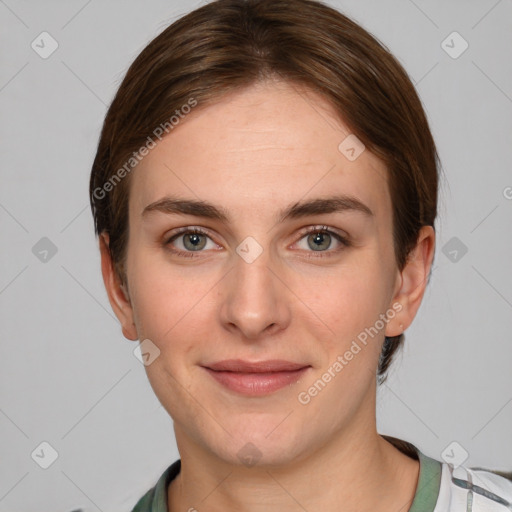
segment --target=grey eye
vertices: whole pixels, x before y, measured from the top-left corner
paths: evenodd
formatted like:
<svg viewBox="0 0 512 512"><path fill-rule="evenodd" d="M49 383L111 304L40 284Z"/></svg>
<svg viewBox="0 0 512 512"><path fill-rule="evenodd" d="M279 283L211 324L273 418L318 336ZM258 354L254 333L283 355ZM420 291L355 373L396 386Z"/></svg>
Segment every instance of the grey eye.
<svg viewBox="0 0 512 512"><path fill-rule="evenodd" d="M200 250L204 248L206 244L206 236L198 233L189 233L182 236L184 246L187 250L194 251Z"/></svg>
<svg viewBox="0 0 512 512"><path fill-rule="evenodd" d="M312 250L317 251L321 251L329 248L331 244L331 236L327 233L322 232L319 232L308 235L308 245Z"/></svg>

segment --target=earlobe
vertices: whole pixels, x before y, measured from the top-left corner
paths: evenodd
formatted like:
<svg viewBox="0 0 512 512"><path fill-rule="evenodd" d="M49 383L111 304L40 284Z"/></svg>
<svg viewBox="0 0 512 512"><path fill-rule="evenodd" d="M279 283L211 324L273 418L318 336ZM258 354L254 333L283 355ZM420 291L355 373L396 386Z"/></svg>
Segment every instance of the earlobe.
<svg viewBox="0 0 512 512"><path fill-rule="evenodd" d="M133 320L134 319L132 306L127 289L115 271L109 248L109 237L108 233L100 233L99 240L101 259L101 265L103 280L111 306L116 316L121 324L123 335L128 339L133 341L138 340L137 330Z"/></svg>
<svg viewBox="0 0 512 512"><path fill-rule="evenodd" d="M399 335L411 325L421 304L422 299L428 282L428 278L434 255L435 249L435 232L432 226L423 226L420 231L417 244L410 254L406 264L399 277L400 283L392 301L392 305L399 304L399 306L393 308L398 312L388 323L386 329L386 336L390 337Z"/></svg>

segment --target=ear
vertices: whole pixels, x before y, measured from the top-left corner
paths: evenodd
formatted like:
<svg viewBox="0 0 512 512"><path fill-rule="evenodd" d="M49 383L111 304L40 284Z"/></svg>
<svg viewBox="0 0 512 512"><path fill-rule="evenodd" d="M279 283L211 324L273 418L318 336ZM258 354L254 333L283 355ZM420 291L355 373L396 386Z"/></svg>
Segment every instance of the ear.
<svg viewBox="0 0 512 512"><path fill-rule="evenodd" d="M104 284L108 295L109 301L114 312L121 324L123 335L128 339L133 341L138 340L137 331L133 319L133 309L127 292L119 277L115 271L109 248L109 235L106 233L101 233L99 239L101 258L101 267Z"/></svg>
<svg viewBox="0 0 512 512"><path fill-rule="evenodd" d="M423 226L419 233L416 247L411 251L404 269L398 274L394 297L392 302L393 308L398 313L387 323L385 334L388 337L398 336L406 330L411 324L414 319L419 308L428 282L428 278L435 251L435 232L432 226Z"/></svg>

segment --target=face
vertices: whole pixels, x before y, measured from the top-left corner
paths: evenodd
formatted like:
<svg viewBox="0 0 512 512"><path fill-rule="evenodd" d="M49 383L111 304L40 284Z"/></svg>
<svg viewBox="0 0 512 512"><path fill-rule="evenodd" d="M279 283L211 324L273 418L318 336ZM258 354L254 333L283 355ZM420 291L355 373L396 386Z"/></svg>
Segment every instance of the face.
<svg viewBox="0 0 512 512"><path fill-rule="evenodd" d="M129 211L129 238L126 264L129 302L116 311L128 338L149 341L156 358L145 368L153 390L174 421L178 447L201 451L237 465L247 451L263 463L279 464L306 457L343 433L363 431L375 421L375 374L384 336L401 334L416 312L404 292L404 275L397 271L393 250L391 204L385 166L367 150L353 152L341 143L351 133L321 96L285 83L265 82L230 96L216 104L195 110L145 157L131 176ZM253 373L249 369L230 367L243 372L213 371L214 363L237 359L250 363L278 360L296 364L299 370Z"/></svg>

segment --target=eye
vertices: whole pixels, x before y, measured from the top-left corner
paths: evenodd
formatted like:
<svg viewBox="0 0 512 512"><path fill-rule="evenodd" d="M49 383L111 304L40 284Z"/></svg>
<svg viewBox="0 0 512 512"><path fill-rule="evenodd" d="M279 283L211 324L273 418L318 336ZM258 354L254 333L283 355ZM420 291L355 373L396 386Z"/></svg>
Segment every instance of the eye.
<svg viewBox="0 0 512 512"><path fill-rule="evenodd" d="M302 233L302 236L298 243L299 247L304 250L310 252L322 253L327 252L328 254L333 253L337 253L350 245L350 244L347 238L330 229L326 226L315 226ZM312 257L324 257L324 254L317 254ZM333 245L337 245L337 248L328 251Z"/></svg>
<svg viewBox="0 0 512 512"><path fill-rule="evenodd" d="M211 249L217 247L215 243L211 239L206 232L199 228L193 227L194 228L187 227L174 234L164 242L164 246L168 248L172 252L187 257L193 257L193 252L202 252L203 249ZM209 240L210 245L207 244Z"/></svg>
<svg viewBox="0 0 512 512"><path fill-rule="evenodd" d="M306 252L312 253L307 257L325 257L336 254L351 245L348 239L334 231L326 226L313 226L305 230L301 233L301 237L297 243L298 247ZM199 253L206 249L214 249L218 247L209 236L207 232L198 227L185 227L176 232L163 243L164 247L179 256L188 257L195 257L194 253ZM338 247L332 249L333 245Z"/></svg>

